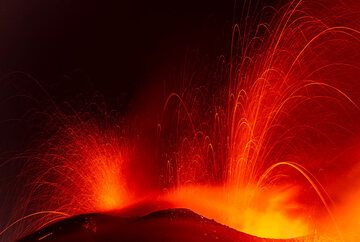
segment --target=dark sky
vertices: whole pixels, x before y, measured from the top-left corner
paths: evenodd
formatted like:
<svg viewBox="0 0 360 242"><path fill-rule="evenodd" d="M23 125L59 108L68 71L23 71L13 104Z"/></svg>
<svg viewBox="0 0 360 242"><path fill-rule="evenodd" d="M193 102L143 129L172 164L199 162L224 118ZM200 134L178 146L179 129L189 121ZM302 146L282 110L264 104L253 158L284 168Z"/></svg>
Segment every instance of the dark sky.
<svg viewBox="0 0 360 242"><path fill-rule="evenodd" d="M158 78L162 68L165 73L168 68L175 68L183 62L186 50L200 50L203 55L217 55L224 50L219 49L215 50L215 45L218 45L228 37L231 26L233 9L234 4L232 0L207 1L203 0L166 1L162 0L151 1L111 0L105 2L98 0L1 0L0 5L0 69L4 74L13 71L23 71L36 77L55 98L70 97L76 93L85 92L89 89L98 91L110 98L118 96L120 92L125 92L130 97L136 88L151 79ZM164 74L161 78L166 78Z"/></svg>
<svg viewBox="0 0 360 242"><path fill-rule="evenodd" d="M41 121L39 116L34 120L27 117L38 112L46 111L51 101L57 105L68 102L76 109L96 95L100 95L110 109L125 113L135 109L129 105L136 103L138 109L141 103L150 101L160 103L168 93L160 93L152 90L160 90L165 82L168 87L180 81L185 63L189 69L184 71L192 72L194 68L200 72L210 70L212 64L216 62L219 55L229 55L232 25L238 22L244 1L230 0L190 0L174 1L158 0L152 1L114 0L0 0L0 137L0 154L13 150L17 151L26 146L36 132L33 125ZM269 0L250 2L254 4L268 4ZM148 100L140 99L145 92Z"/></svg>
<svg viewBox="0 0 360 242"><path fill-rule="evenodd" d="M129 109L128 104L136 101L141 94L152 86L158 86L165 82L169 83L178 81L177 77L183 69L186 57L191 53L188 62L196 62L196 58L203 59L193 65L206 66L209 59L215 62L218 56L225 53L230 39L234 8L234 0L219 0L213 1L197 0L170 1L160 0L153 1L113 0L106 1L94 0L1 0L0 5L0 87L0 131L2 139L0 143L0 153L21 149L33 140L34 134L33 124L38 122L23 116L48 108L47 94L57 105L68 101L76 108L79 99L89 99L95 95L101 95L109 107L116 110ZM32 75L33 80L24 74Z"/></svg>
<svg viewBox="0 0 360 242"><path fill-rule="evenodd" d="M180 82L184 71L189 73L202 72L202 78L206 80L206 72L211 74L212 67L220 55L228 56L230 47L232 28L239 20L244 2L235 0L188 0L176 1L158 0L152 1L113 0L0 0L0 160L8 154L21 152L28 147L32 147L40 132L44 131L44 124L53 110L49 110L54 104L60 106L68 102L76 112L84 106L93 101L93 97L100 97L109 110L115 110L126 115L134 111L142 119L148 119L146 129L155 131L159 110L154 113L154 107L160 109L171 88ZM251 1L253 5L267 5L271 0ZM258 12L249 11L250 16ZM252 6L256 9L262 9L258 6Z"/></svg>

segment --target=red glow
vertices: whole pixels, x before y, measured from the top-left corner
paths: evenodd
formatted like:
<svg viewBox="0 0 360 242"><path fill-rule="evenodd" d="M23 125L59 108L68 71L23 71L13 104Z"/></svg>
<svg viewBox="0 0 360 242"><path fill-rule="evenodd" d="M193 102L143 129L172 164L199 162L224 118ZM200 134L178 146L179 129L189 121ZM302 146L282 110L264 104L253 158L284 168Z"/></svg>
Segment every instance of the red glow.
<svg viewBox="0 0 360 242"><path fill-rule="evenodd" d="M223 188L225 187L208 187L201 186L197 187L184 187L169 195L169 200L179 207L186 207L198 213L243 232L265 238L291 238L303 236L309 234L309 226L305 220L295 212L300 210L300 205L292 200L295 190L292 188L275 189L274 187L271 191L264 191L260 194L255 195L255 189ZM286 224L286 229L283 228Z"/></svg>
<svg viewBox="0 0 360 242"><path fill-rule="evenodd" d="M356 218L360 215L359 198L359 157L360 114L359 110L360 98L360 23L342 14L331 16L332 11L323 7L319 14L317 4L298 1L294 1L281 8L270 23L255 26L256 33L248 32L248 26L234 26L231 59L218 64L228 82L225 88L208 94L200 88L191 88L181 94L171 94L165 102L161 121L159 125L159 160L163 187L154 186L148 193L170 202L176 207L186 207L206 217L248 234L269 238L285 238L306 237L315 240L327 239L333 241L340 240L353 241L359 238L360 225ZM31 157L39 165L27 169L37 175L30 182L31 191L26 191L25 212L56 211L69 215L91 212L116 210L132 204L135 195L130 192L128 183L139 187L141 183L128 167L135 158L131 139L115 128L104 128L92 123L69 124L44 146L44 152ZM44 216L34 227L59 219L58 214ZM345 5L330 3L340 13L346 13ZM147 170L139 166L138 170L146 175ZM360 7L355 3L351 8L360 11Z"/></svg>
<svg viewBox="0 0 360 242"><path fill-rule="evenodd" d="M176 177L177 192L170 196L178 206L184 206L239 230L262 237L285 238L308 236L313 239L352 240L357 236L354 228L342 227L339 223L342 217L350 215L334 213L340 205L343 196L338 187L359 183L350 180L349 171L357 166L358 159L349 152L359 134L359 87L358 83L360 38L359 24L343 15L337 15L321 5L322 13L317 12L319 6L310 2L295 1L282 8L270 24L257 26L257 32L254 37L240 26L234 28L232 57L230 67L226 101L222 106L217 103L213 104L206 101L199 104L202 95L191 91L177 97L178 103L176 128L184 130L179 139L176 156L169 159L170 177ZM339 3L327 3L340 12L347 10ZM356 211L357 202L349 202L349 211ZM359 10L359 6L353 3L352 8ZM349 189L350 194L358 189ZM250 41L242 40L249 37Z"/></svg>
<svg viewBox="0 0 360 242"><path fill-rule="evenodd" d="M65 208L67 213L73 214L96 211L105 211L114 209L125 205L128 198L126 190L126 181L124 177L125 162L129 160L128 148L116 138L116 133L108 131L100 131L90 125L85 128L78 129L71 127L66 130L69 140L65 136L66 142L64 146L57 144L53 153L46 153L44 158L52 163L51 170L55 167L60 167L57 169L47 171L49 176L45 175L39 183L38 188L43 185L45 189L52 189L52 191L57 193L56 199L67 199L63 203L69 205ZM55 181L48 184L44 183L49 179L55 179ZM65 194L71 192L70 194Z"/></svg>

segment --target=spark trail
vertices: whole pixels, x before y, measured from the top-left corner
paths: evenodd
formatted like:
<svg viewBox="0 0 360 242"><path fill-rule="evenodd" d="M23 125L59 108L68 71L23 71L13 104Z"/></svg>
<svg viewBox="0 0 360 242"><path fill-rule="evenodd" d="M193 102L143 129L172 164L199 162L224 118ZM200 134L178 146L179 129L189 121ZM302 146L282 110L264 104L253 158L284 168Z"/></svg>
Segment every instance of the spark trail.
<svg viewBox="0 0 360 242"><path fill-rule="evenodd" d="M240 16L239 25L234 26L233 31L230 58L221 58L213 75L220 78L198 86L190 85L180 92L170 94L164 103L163 111L158 127L156 159L159 163L161 186L154 185L145 194L170 202L173 207L184 207L243 232L265 238L304 238L309 240L352 241L359 237L359 223L353 218L359 215L359 176L360 98L360 24L359 20L360 6L357 2L293 1L280 8L263 8L258 15L250 16L252 2L244 1L243 12ZM2 232L2 236L17 227L14 237L18 237L63 217L89 212L102 212L123 209L146 195L137 196L129 192L129 184L141 186L133 172L127 166L137 158L131 135L125 137L115 124L104 127L93 122L81 121L63 124L55 136L42 146L40 153L32 154L22 176L26 177L26 190L22 196L23 208ZM145 178L154 176L139 163L138 168ZM272 16L271 20L262 20L262 16ZM40 214L42 219L31 219Z"/></svg>

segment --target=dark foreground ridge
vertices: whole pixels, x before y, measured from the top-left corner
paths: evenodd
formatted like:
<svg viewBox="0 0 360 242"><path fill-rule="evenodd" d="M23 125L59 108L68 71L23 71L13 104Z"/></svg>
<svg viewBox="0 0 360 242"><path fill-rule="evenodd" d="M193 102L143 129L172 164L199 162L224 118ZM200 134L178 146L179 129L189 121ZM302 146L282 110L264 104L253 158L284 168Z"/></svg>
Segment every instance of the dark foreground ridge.
<svg viewBox="0 0 360 242"><path fill-rule="evenodd" d="M80 215L65 219L48 226L38 231L19 240L22 242L45 241L65 241L70 242L74 241L107 242L115 241L134 242L151 242L159 241L164 242L168 241L175 242L210 242L215 241L219 242L258 241L282 241L276 240L263 239L240 232L199 215L190 210L178 208L179 209L170 209L157 211L141 217L121 217L96 213Z"/></svg>

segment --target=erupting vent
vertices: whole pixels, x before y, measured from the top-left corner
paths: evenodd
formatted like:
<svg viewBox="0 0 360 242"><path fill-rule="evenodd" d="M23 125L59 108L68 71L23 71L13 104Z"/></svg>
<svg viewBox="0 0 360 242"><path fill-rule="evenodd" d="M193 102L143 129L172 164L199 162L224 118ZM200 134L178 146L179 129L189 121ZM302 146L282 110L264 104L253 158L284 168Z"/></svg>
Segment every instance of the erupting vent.
<svg viewBox="0 0 360 242"><path fill-rule="evenodd" d="M108 230L101 230L101 234L109 232L121 236L139 236L139 241L143 241L141 227L147 232L149 241L167 228L169 235L191 241L209 241L219 235L224 241L249 240L264 238L318 241L358 241L360 234L360 182L359 178L360 170L360 20L360 5L357 1L338 3L331 1L293 1L280 8L263 8L261 17L246 14L249 3L245 2L240 21L233 29L231 50L227 57L221 57L211 74L214 78L200 85L191 83L177 93L170 93L164 102L158 124L152 129L158 134L149 142L156 150L147 147L137 123L130 120L123 125L119 124L116 116L105 112L105 118L92 118L81 112L70 115L57 110L53 118L58 131L38 148L12 158L28 160L20 176L23 187L20 192L14 189L19 198L10 222L0 232L0 239L9 240L18 239L40 229L44 229L23 239L50 239L61 224L48 225L72 216L90 213L101 213L109 215L87 215L63 220L64 224L91 217L101 228L112 221L121 228L130 228L121 232L110 225ZM190 209L179 217L172 214L178 208ZM171 215L162 217L155 212L165 210ZM201 237L213 230L219 231L206 239ZM85 236L99 236L96 229ZM195 228L205 233L188 232ZM190 238L184 238L184 233L188 233ZM181 234L173 231L188 231Z"/></svg>

